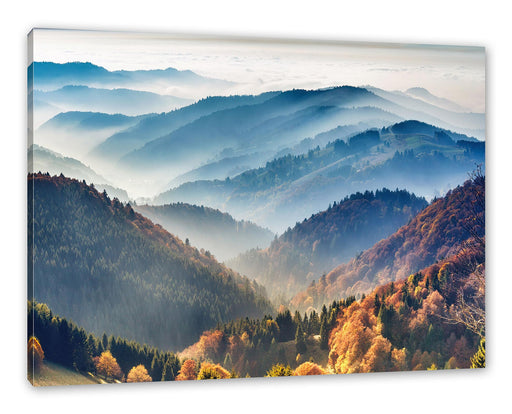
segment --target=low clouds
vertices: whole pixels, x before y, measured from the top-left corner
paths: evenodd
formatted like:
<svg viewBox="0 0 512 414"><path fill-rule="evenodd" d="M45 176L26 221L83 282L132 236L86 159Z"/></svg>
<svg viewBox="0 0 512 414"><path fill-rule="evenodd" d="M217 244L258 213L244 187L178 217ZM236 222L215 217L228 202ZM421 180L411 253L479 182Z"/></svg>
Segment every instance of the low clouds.
<svg viewBox="0 0 512 414"><path fill-rule="evenodd" d="M69 61L90 61L111 70L124 69L148 69L172 67L181 70L191 70L202 76L233 81L238 85L216 92L220 94L243 93L257 93L265 91L298 88L310 89L334 86L367 84L389 90L404 90L420 85L439 96L461 103L475 111L483 110L485 99L485 53L483 48L455 47L437 47L433 48L409 45L405 47L375 44L313 43L302 44L290 42L242 42L234 40L160 35L156 37L142 34L131 34L126 42L127 34L74 31L63 37L61 31L45 30L39 33L38 48L33 59L58 62ZM198 91L182 89L181 96L197 97Z"/></svg>

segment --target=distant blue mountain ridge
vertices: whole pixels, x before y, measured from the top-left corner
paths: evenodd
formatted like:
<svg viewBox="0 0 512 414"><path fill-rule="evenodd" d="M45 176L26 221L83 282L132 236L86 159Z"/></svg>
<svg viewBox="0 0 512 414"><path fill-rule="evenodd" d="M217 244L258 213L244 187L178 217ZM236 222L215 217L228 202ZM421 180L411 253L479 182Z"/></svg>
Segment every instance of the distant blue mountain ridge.
<svg viewBox="0 0 512 414"><path fill-rule="evenodd" d="M132 71L122 70L110 71L102 67L89 62L71 62L65 63L43 62L33 62L28 68L29 87L33 85L33 89L50 90L62 87L68 85L78 85L97 86L101 85L114 87L129 86L134 83L155 82L159 81L163 82L187 84L212 84L229 86L234 84L228 81L203 77L189 70L185 70L181 71L170 67L165 69L137 70Z"/></svg>

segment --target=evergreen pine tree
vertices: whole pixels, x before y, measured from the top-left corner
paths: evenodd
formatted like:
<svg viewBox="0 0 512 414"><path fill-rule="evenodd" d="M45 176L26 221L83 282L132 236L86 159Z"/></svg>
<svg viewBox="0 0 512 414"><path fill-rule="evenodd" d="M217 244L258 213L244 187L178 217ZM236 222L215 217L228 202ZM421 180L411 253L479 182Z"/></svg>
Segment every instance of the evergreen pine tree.
<svg viewBox="0 0 512 414"><path fill-rule="evenodd" d="M107 336L106 333L103 333L102 340L101 339L102 349L103 351L107 350L109 345L109 341Z"/></svg>
<svg viewBox="0 0 512 414"><path fill-rule="evenodd" d="M151 363L150 374L151 378L155 381L159 381L162 377L163 376L164 362L163 357L162 357L156 353L155 354Z"/></svg>
<svg viewBox="0 0 512 414"><path fill-rule="evenodd" d="M305 339L305 335L303 330L301 324L298 324L296 333L295 338L296 350L298 354L303 354L307 349Z"/></svg>
<svg viewBox="0 0 512 414"><path fill-rule="evenodd" d="M175 379L175 373L173 369L173 367L169 359L167 359L163 367L161 381L171 381Z"/></svg>
<svg viewBox="0 0 512 414"><path fill-rule="evenodd" d="M324 350L328 349L329 330L327 326L327 322L326 318L322 318L322 320L320 328L320 348Z"/></svg>
<svg viewBox="0 0 512 414"><path fill-rule="evenodd" d="M290 311L287 308L284 313L279 313L275 320L278 325L280 330L279 341L282 342L288 341L293 339L296 328L293 321Z"/></svg>
<svg viewBox="0 0 512 414"><path fill-rule="evenodd" d="M381 306L381 302L378 294L375 295L374 304L374 314L376 317L379 313Z"/></svg>
<svg viewBox="0 0 512 414"><path fill-rule="evenodd" d="M307 314L305 314L302 323L304 332L308 335L311 335L311 331L310 333L311 327L310 322L308 318Z"/></svg>
<svg viewBox="0 0 512 414"><path fill-rule="evenodd" d="M317 312L313 310L311 314L309 319L310 321L310 325L311 335L318 335L320 330L320 321L318 313Z"/></svg>

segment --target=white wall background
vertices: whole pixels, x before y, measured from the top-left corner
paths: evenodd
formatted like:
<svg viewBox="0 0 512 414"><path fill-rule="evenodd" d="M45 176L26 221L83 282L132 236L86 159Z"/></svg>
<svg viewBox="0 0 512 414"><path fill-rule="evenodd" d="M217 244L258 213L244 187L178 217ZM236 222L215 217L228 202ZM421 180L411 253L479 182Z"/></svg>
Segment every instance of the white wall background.
<svg viewBox="0 0 512 414"><path fill-rule="evenodd" d="M1 372L0 407L3 412L110 412L224 412L378 412L506 412L510 409L511 323L510 218L510 163L511 145L509 100L511 95L510 17L504 2L431 0L427 2L403 1L298 1L261 0L250 2L232 0L144 1L140 2L93 0L79 2L46 0L10 2L3 5L1 16L1 93L0 154L1 178L1 268L0 277L1 307ZM488 131L487 143L488 221L488 289L487 369L455 372L379 374L269 380L257 379L216 382L155 384L94 387L60 387L48 389L33 389L25 379L26 197L26 96L26 35L32 27L178 32L349 40L478 45L487 47L487 109Z"/></svg>

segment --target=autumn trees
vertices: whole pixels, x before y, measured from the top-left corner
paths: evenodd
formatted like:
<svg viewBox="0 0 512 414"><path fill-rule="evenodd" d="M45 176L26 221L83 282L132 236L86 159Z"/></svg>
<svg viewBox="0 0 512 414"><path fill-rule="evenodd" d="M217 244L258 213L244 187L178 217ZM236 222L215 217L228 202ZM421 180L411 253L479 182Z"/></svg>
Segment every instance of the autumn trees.
<svg viewBox="0 0 512 414"><path fill-rule="evenodd" d="M284 366L283 364L278 363L273 365L267 372L265 376L268 377L291 376L323 375L328 374L328 372L319 365L310 361L308 361L301 364L294 370L291 369L289 365Z"/></svg>
<svg viewBox="0 0 512 414"><path fill-rule="evenodd" d="M318 302L322 303L332 298L370 291L383 284L402 279L445 258L456 254L472 236L468 230L468 225L477 214L479 222L484 215L482 210L475 212L475 192L481 191L481 185L474 181L468 180L462 185L450 191L442 198L436 199L428 206L416 215L413 219L390 236L380 241L351 260L336 267L291 300L292 305L299 309L304 309ZM482 235L483 225L477 225L478 232ZM483 255L478 259L482 264Z"/></svg>
<svg viewBox="0 0 512 414"><path fill-rule="evenodd" d="M116 359L112 356L111 352L107 350L102 353L101 356L96 359L96 373L103 376L107 379L111 379L120 381L124 379L124 375ZM126 377L126 382L151 382L152 379L144 365L140 364L131 369Z"/></svg>
<svg viewBox="0 0 512 414"><path fill-rule="evenodd" d="M289 365L284 366L286 365L279 363L272 365L272 367L267 372L265 376L268 377L290 376L292 376L294 371L291 369Z"/></svg>
<svg viewBox="0 0 512 414"><path fill-rule="evenodd" d="M353 303L338 314L336 325L329 339L329 365L333 367L336 373L371 372L437 369L468 368L473 361L471 357L478 344L478 336L461 325L447 323L447 319L458 298L451 293L466 282L469 276L459 278L461 270L465 266L466 260L462 255L458 254L411 275L405 280L380 286L362 300ZM483 359L474 356L475 362Z"/></svg>
<svg viewBox="0 0 512 414"><path fill-rule="evenodd" d="M111 352L107 350L102 353L97 359L95 365L97 373L109 379L114 379L121 380L123 377L123 373L116 359L112 356Z"/></svg>
<svg viewBox="0 0 512 414"><path fill-rule="evenodd" d="M126 382L150 382L153 380L152 379L149 375L147 369L141 364L139 364L131 369L126 379Z"/></svg>
<svg viewBox="0 0 512 414"><path fill-rule="evenodd" d="M196 361L195 361L191 359L186 359L183 363L179 372L176 378L177 381L192 380L198 379L197 378L198 370Z"/></svg>
<svg viewBox="0 0 512 414"><path fill-rule="evenodd" d="M293 375L297 376L318 375L323 375L327 374L327 371L317 364L309 361L307 361L298 366L294 371Z"/></svg>
<svg viewBox="0 0 512 414"><path fill-rule="evenodd" d="M320 314L313 310L303 314L299 312L291 313L289 309L282 307L275 317L267 315L262 320L256 320L245 318L218 325L217 329L204 332L197 343L184 350L182 354L188 358L200 361L210 361L221 365L225 368L242 376L248 375L252 376L277 375L278 365L296 367L305 361L313 360L317 363L325 364L327 360L328 346L328 338L335 326L338 313L355 301L355 297L349 297L339 301L334 301L328 306L323 306ZM325 341L325 348L321 345Z"/></svg>
<svg viewBox="0 0 512 414"><path fill-rule="evenodd" d="M451 310L450 316L447 320L464 326L481 337L485 338L485 216L485 178L480 166L471 174L470 178L474 188L473 192L466 196L467 200L463 200L471 206L469 215L461 222L470 237L462 245L459 252L459 264L457 277L464 281L456 291L457 299Z"/></svg>
<svg viewBox="0 0 512 414"><path fill-rule="evenodd" d="M226 379L231 377L231 373L219 364L214 364L206 362L202 364L197 377L198 380L213 379Z"/></svg>

